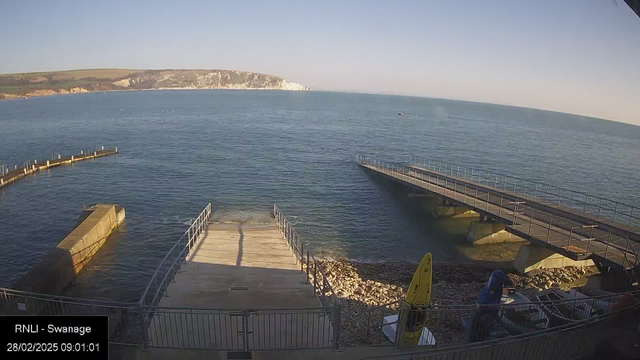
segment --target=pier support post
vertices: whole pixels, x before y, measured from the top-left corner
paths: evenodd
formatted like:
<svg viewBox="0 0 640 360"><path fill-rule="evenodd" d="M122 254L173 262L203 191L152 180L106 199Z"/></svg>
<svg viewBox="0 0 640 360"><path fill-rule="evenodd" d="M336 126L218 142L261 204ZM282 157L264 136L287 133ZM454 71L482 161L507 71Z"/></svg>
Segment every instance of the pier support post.
<svg viewBox="0 0 640 360"><path fill-rule="evenodd" d="M506 231L504 223L497 222L490 220L482 221L482 216L480 221L474 221L470 223L466 236L466 240L472 244L477 245L484 244L512 242L527 242L523 239Z"/></svg>
<svg viewBox="0 0 640 360"><path fill-rule="evenodd" d="M71 162L74 162L74 155L71 155Z"/></svg>
<svg viewBox="0 0 640 360"><path fill-rule="evenodd" d="M51 166L50 165L50 161L48 159L46 163L47 167Z"/></svg>
<svg viewBox="0 0 640 360"><path fill-rule="evenodd" d="M4 186L4 179L0 179L0 186Z"/></svg>
<svg viewBox="0 0 640 360"><path fill-rule="evenodd" d="M478 216L478 213L463 206L455 205L450 201L436 196L424 195L425 201L421 205L426 211L429 214L434 218L474 218Z"/></svg>
<svg viewBox="0 0 640 360"><path fill-rule="evenodd" d="M555 268L561 268L569 266L593 266L594 262L591 259L576 261L543 247L532 245L522 245L519 250L516 258L513 264L515 269L520 273L524 274L533 270L542 268L546 269Z"/></svg>

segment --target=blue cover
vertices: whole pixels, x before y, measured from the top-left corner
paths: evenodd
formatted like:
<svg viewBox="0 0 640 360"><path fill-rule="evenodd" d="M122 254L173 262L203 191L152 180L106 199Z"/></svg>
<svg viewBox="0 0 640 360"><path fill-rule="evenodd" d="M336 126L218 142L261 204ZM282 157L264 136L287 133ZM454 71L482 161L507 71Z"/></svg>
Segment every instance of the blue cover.
<svg viewBox="0 0 640 360"><path fill-rule="evenodd" d="M493 304L500 304L503 288L505 277L504 272L500 270L496 270L492 272L485 286L480 294L478 298L478 304L484 305Z"/></svg>

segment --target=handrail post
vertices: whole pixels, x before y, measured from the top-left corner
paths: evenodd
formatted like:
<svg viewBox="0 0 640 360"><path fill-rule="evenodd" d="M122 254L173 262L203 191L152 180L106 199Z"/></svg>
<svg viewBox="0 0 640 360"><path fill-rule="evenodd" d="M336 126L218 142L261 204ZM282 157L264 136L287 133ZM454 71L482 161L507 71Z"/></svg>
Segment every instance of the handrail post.
<svg viewBox="0 0 640 360"><path fill-rule="evenodd" d="M616 202L615 205L613 219L614 224L615 222L617 213L618 205L620 203Z"/></svg>
<svg viewBox="0 0 640 360"><path fill-rule="evenodd" d="M570 241L571 243L574 227L575 226L571 226L570 234L569 237L567 245L567 251L569 251Z"/></svg>
<svg viewBox="0 0 640 360"><path fill-rule="evenodd" d="M301 262L300 260L301 272L305 271L304 270L303 266L304 260L304 242L301 241L298 236L298 240L300 243L301 249L300 254Z"/></svg>
<svg viewBox="0 0 640 360"><path fill-rule="evenodd" d="M340 349L339 342L340 338L341 322L341 306L340 304L336 304L335 306L334 304L334 325L333 329L334 333L334 350L337 351Z"/></svg>
<svg viewBox="0 0 640 360"><path fill-rule="evenodd" d="M476 205L476 203L478 195L478 189L477 187L475 188L476 192L475 194L473 206L475 207Z"/></svg>
<svg viewBox="0 0 640 360"><path fill-rule="evenodd" d="M313 279L314 293L314 297L317 293L317 263L314 257L314 268Z"/></svg>
<svg viewBox="0 0 640 360"><path fill-rule="evenodd" d="M306 262L307 266L306 273L307 283L309 283L310 272L309 261L310 256L309 253L309 249L307 249L307 260Z"/></svg>
<svg viewBox="0 0 640 360"><path fill-rule="evenodd" d="M147 349L148 347L148 330L146 318L144 312L143 301L142 297L137 304L138 309L140 326L141 338L141 346L143 351Z"/></svg>

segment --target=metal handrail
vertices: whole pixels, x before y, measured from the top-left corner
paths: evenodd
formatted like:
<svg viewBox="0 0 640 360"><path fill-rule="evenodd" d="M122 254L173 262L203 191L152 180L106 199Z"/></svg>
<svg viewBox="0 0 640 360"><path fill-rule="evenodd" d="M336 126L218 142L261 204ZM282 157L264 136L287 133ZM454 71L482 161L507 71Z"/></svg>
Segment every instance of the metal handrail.
<svg viewBox="0 0 640 360"><path fill-rule="evenodd" d="M619 318L625 314L635 312L640 310L640 304L635 304L630 306L608 312L604 314L587 319L574 322L559 326L522 334L509 336L503 338L472 343L468 343L448 346L439 348L414 351L385 355L369 356L361 358L363 360L373 359L404 360L409 360L423 358L438 358L459 358L455 356L446 356L458 353L463 353L465 358L475 358L473 351L478 351L478 357L486 357L486 352L481 351L489 349L500 351L496 348L502 345L507 345L519 342L524 342L541 337L559 334L560 332L578 331L613 318ZM514 358L521 354L517 352L515 352ZM518 348L510 347L511 351ZM505 352L500 352L501 355L506 355ZM582 358L582 356L577 356L574 358Z"/></svg>
<svg viewBox="0 0 640 360"><path fill-rule="evenodd" d="M478 182L487 186L533 197L549 203L567 206L571 209L582 211L603 219L607 219L620 224L636 227L640 227L640 208L621 202L536 181L532 181L514 176L480 170L469 167L459 166L419 157L410 156L410 164L431 171L435 171ZM595 199L596 203L588 202Z"/></svg>
<svg viewBox="0 0 640 360"><path fill-rule="evenodd" d="M334 345L335 349L339 348L341 324L341 305L332 287L325 274L322 264L318 262L308 244L304 243L285 215L281 211L275 203L273 209L274 220L277 227L283 235L294 255L296 260L300 262L300 270L305 273L307 283L313 283L315 295L319 295L320 302L324 309L330 314L333 321L334 337ZM317 282L320 278L321 283Z"/></svg>
<svg viewBox="0 0 640 360"><path fill-rule="evenodd" d="M552 214L548 214L527 206L523 206L522 202L509 202L508 195L505 203L505 195L494 193L492 189L483 188L466 182L458 182L457 180L421 172L399 164L382 161L358 155L356 156L358 164L370 166L386 175L397 178L415 185L424 187L431 191L453 198L453 200L481 211L489 213L490 206L495 207L501 217L510 219L506 226L515 230L516 226L528 221L528 230L517 230L517 232L523 232L530 237L533 229L546 231L546 237L535 236L537 240L549 243L553 234L567 239L567 246L574 242L584 243L588 248L592 246L592 240L605 246L603 258L607 258L609 248L624 252L623 257L628 253L635 255L640 253L640 243L625 241L624 246L615 243L616 237L608 236L606 241L601 237L591 238L581 238L579 232L573 232L578 228L589 227L593 225L579 223L563 218L558 217L554 218ZM638 256L634 257L638 266L639 260ZM493 192L495 202L490 200Z"/></svg>
<svg viewBox="0 0 640 360"><path fill-rule="evenodd" d="M295 256L297 261L299 261L301 266L301 271L306 270L307 283L313 280L314 286L314 291L320 291L321 297L321 301L325 307L327 289L329 294L328 300L335 305L339 305L338 299L334 291L323 270L323 266L318 262L308 244L304 243L289 221L276 204L274 204L274 217L277 227L283 234ZM318 272L322 283L318 283Z"/></svg>
<svg viewBox="0 0 640 360"><path fill-rule="evenodd" d="M167 290L168 284L180 267L188 255L190 250L194 247L198 240L200 235L205 232L209 225L209 220L211 213L211 203L209 203L195 219L186 231L172 247L162 260L156 269L139 301L141 305L149 305L154 306L158 304L160 300ZM153 285L155 289L151 302L145 302ZM159 283L158 282L159 276L163 276Z"/></svg>

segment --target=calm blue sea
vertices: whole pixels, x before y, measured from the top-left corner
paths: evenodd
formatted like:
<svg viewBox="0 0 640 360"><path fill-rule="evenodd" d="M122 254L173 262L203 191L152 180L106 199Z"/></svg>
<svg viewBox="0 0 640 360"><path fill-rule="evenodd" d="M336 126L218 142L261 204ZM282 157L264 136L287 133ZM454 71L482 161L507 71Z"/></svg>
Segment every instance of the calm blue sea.
<svg viewBox="0 0 640 360"><path fill-rule="evenodd" d="M96 93L0 101L0 164L21 164L26 160L49 158L55 149L65 156L99 144L119 147L120 155L49 170L0 190L0 286L6 286L23 274L69 232L80 215L83 203L118 203L126 208L126 226L105 245L80 276L72 292L83 296L124 300L138 298L162 257L186 228L189 221L210 201L217 217L242 220L264 217L275 201L286 214L295 215L301 235L325 256L342 256L369 261L416 260L429 250L437 261L465 261L507 249L503 247L470 247L463 242L468 221L432 220L416 209L416 198L409 198L405 190L374 177L355 165L356 152L394 161L405 161L412 155L524 177L605 196L640 206L640 127L553 112L476 103L409 97L321 92L244 91L193 90Z"/></svg>

